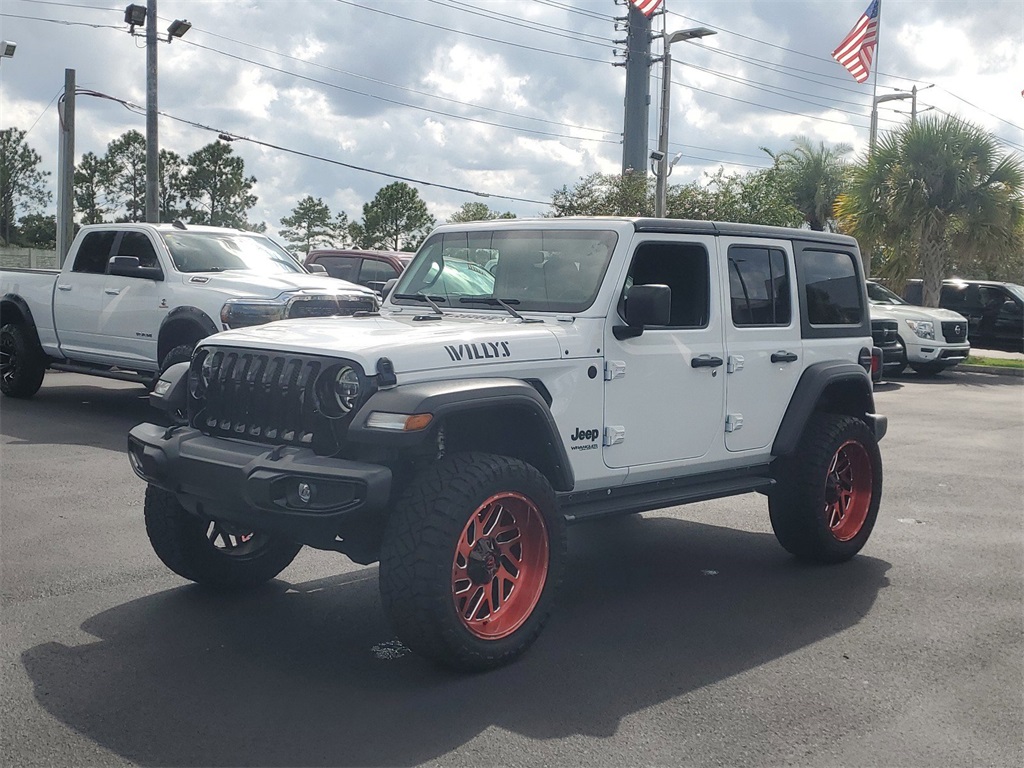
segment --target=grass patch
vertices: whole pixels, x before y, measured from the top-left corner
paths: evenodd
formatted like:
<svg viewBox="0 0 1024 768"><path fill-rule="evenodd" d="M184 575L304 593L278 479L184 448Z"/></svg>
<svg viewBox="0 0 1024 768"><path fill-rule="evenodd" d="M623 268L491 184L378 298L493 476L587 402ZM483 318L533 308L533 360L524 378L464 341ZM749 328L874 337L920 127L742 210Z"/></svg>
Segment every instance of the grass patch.
<svg viewBox="0 0 1024 768"><path fill-rule="evenodd" d="M1024 369L1024 360L1016 359L999 358L969 355L965 363L968 365L975 365L996 367L1020 369Z"/></svg>

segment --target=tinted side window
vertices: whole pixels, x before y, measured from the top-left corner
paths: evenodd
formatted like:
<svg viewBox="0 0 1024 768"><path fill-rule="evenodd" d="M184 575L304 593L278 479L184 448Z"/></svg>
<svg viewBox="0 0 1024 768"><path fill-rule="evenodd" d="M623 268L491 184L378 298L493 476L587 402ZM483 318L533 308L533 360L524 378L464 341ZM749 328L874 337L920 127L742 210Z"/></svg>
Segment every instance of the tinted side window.
<svg viewBox="0 0 1024 768"><path fill-rule="evenodd" d="M804 287L808 318L810 325L859 325L862 321L861 288L851 254L846 253L810 250L798 252L798 267Z"/></svg>
<svg viewBox="0 0 1024 768"><path fill-rule="evenodd" d="M789 323L791 314L789 280L787 272L785 255L782 250L747 246L730 246L728 254L728 262L732 319L735 326L784 325Z"/></svg>
<svg viewBox="0 0 1024 768"><path fill-rule="evenodd" d="M356 282L358 274L359 264L361 260L355 257L345 256L319 256L315 262L324 266L330 276L352 282Z"/></svg>
<svg viewBox="0 0 1024 768"><path fill-rule="evenodd" d="M88 233L81 242L73 267L73 272L78 272L104 274L116 234L113 230Z"/></svg>
<svg viewBox="0 0 1024 768"><path fill-rule="evenodd" d="M118 247L117 255L138 257L142 267L158 267L159 264L155 250L148 236L141 232L125 232Z"/></svg>
<svg viewBox="0 0 1024 768"><path fill-rule="evenodd" d="M671 290L671 304L670 327L706 327L709 322L709 261L707 252L703 246L694 244L658 243L647 243L639 246L634 255L620 307L620 314L624 314L624 302L628 300L628 290L633 285L667 285Z"/></svg>
<svg viewBox="0 0 1024 768"><path fill-rule="evenodd" d="M359 283L365 286L372 287L379 290L386 281L397 277L398 273L396 269L386 262L374 259L368 259L363 261L359 276Z"/></svg>

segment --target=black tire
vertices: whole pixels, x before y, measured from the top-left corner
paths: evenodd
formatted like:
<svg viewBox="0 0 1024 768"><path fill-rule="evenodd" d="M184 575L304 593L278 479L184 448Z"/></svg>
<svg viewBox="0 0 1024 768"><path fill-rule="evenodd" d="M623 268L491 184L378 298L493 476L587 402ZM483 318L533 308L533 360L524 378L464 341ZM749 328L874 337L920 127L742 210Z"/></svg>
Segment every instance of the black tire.
<svg viewBox="0 0 1024 768"><path fill-rule="evenodd" d="M20 323L11 323L0 327L0 391L6 396L16 398L31 398L41 386L46 371L46 359L35 337Z"/></svg>
<svg viewBox="0 0 1024 768"><path fill-rule="evenodd" d="M238 533L236 528L191 514L182 507L173 494L150 484L146 490L144 511L146 530L155 553L168 568L184 578L209 587L224 589L242 589L254 587L273 579L291 563L301 548L300 544L258 532Z"/></svg>
<svg viewBox="0 0 1024 768"><path fill-rule="evenodd" d="M855 417L818 412L809 422L796 452L793 456L778 459L774 467L777 484L769 495L769 508L772 527L778 540L786 550L803 560L826 563L842 562L856 555L868 540L876 520L882 491L882 467L879 449L873 433L866 423Z"/></svg>
<svg viewBox="0 0 1024 768"><path fill-rule="evenodd" d="M417 478L394 507L386 527L380 562L380 588L383 604L401 641L413 650L443 666L466 671L481 671L508 663L524 652L535 640L551 612L564 571L566 552L565 524L549 482L536 468L517 459L487 454L466 453L449 456Z"/></svg>
<svg viewBox="0 0 1024 768"><path fill-rule="evenodd" d="M897 342L900 347L900 362L899 366L893 365L891 369L886 373L891 376L897 376L901 374L905 371L908 364L908 360L906 350L906 346L901 337L897 337Z"/></svg>
<svg viewBox="0 0 1024 768"><path fill-rule="evenodd" d="M195 344L182 344L174 347L168 351L161 362L160 369L160 376L172 365L183 362L190 362L193 352L195 348ZM184 425L188 424L188 414L186 409L172 411L166 415L170 421L171 425ZM152 386L155 386L156 382L159 378L159 375L154 378Z"/></svg>
<svg viewBox="0 0 1024 768"><path fill-rule="evenodd" d="M911 368L919 375L929 377L937 376L947 368L944 364L936 363L922 363L920 364L911 364Z"/></svg>

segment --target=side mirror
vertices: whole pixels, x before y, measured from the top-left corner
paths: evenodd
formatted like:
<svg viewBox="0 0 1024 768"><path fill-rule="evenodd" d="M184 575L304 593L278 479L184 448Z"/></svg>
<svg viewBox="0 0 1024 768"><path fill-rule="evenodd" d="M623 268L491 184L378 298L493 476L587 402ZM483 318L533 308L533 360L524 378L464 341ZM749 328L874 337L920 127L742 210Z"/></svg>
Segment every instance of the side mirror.
<svg viewBox="0 0 1024 768"><path fill-rule="evenodd" d="M328 274L327 269L322 264L316 263L313 263L306 265L307 271L312 274Z"/></svg>
<svg viewBox="0 0 1024 768"><path fill-rule="evenodd" d="M620 340L636 337L642 334L646 326L665 326L669 324L671 316L671 289L666 285L635 285L630 288L625 302L626 326L613 326L613 335Z"/></svg>
<svg viewBox="0 0 1024 768"><path fill-rule="evenodd" d="M398 280L397 278L392 278L386 281L381 289L381 293L382 299L386 299L390 292L392 291Z"/></svg>
<svg viewBox="0 0 1024 768"><path fill-rule="evenodd" d="M116 276L149 279L160 281L164 279L161 267L142 267L138 256L121 255L110 258L108 265L108 274Z"/></svg>
<svg viewBox="0 0 1024 768"><path fill-rule="evenodd" d="M1021 315L1024 311L1021 305L1012 300L1007 300L1003 302L1001 309L1001 313L1009 315Z"/></svg>

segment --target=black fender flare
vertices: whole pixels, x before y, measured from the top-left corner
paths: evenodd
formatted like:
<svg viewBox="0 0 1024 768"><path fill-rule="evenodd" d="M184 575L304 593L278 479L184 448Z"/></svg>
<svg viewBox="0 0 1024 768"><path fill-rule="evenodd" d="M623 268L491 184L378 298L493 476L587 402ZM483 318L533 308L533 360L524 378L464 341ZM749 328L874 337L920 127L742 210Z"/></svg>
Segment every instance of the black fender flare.
<svg viewBox="0 0 1024 768"><path fill-rule="evenodd" d="M6 304L14 305L22 316L26 328L30 330L35 341L36 346L41 349L41 345L36 324L30 308L25 300L21 296L12 293L8 293L0 297L0 308ZM0 316L7 314L4 312L0 311Z"/></svg>
<svg viewBox="0 0 1024 768"><path fill-rule="evenodd" d="M515 411L545 438L541 450L547 467L537 467L547 475L555 490L568 491L574 487L574 476L571 464L546 400L534 386L522 380L510 378L480 378L454 381L440 381L401 385L375 392L355 415L348 429L348 439L354 442L401 448L409 448L423 443L434 435L436 426L452 415L499 408ZM410 432L389 431L367 427L367 419L372 412L411 414L431 413L434 417L429 428Z"/></svg>
<svg viewBox="0 0 1024 768"><path fill-rule="evenodd" d="M859 364L841 361L814 363L803 372L781 423L772 447L772 456L788 456L796 449L807 422L822 403L829 388L837 385L845 391L845 401L828 403L833 409L863 419L873 430L878 440L884 436L887 426L887 418L874 413L873 391L869 373Z"/></svg>
<svg viewBox="0 0 1024 768"><path fill-rule="evenodd" d="M158 334L158 348L160 356L167 351L162 348L161 341L166 327L170 324L184 321L192 325L201 331L200 339L219 332L219 328L213 319L206 313L197 307L182 305L170 310L161 322Z"/></svg>

